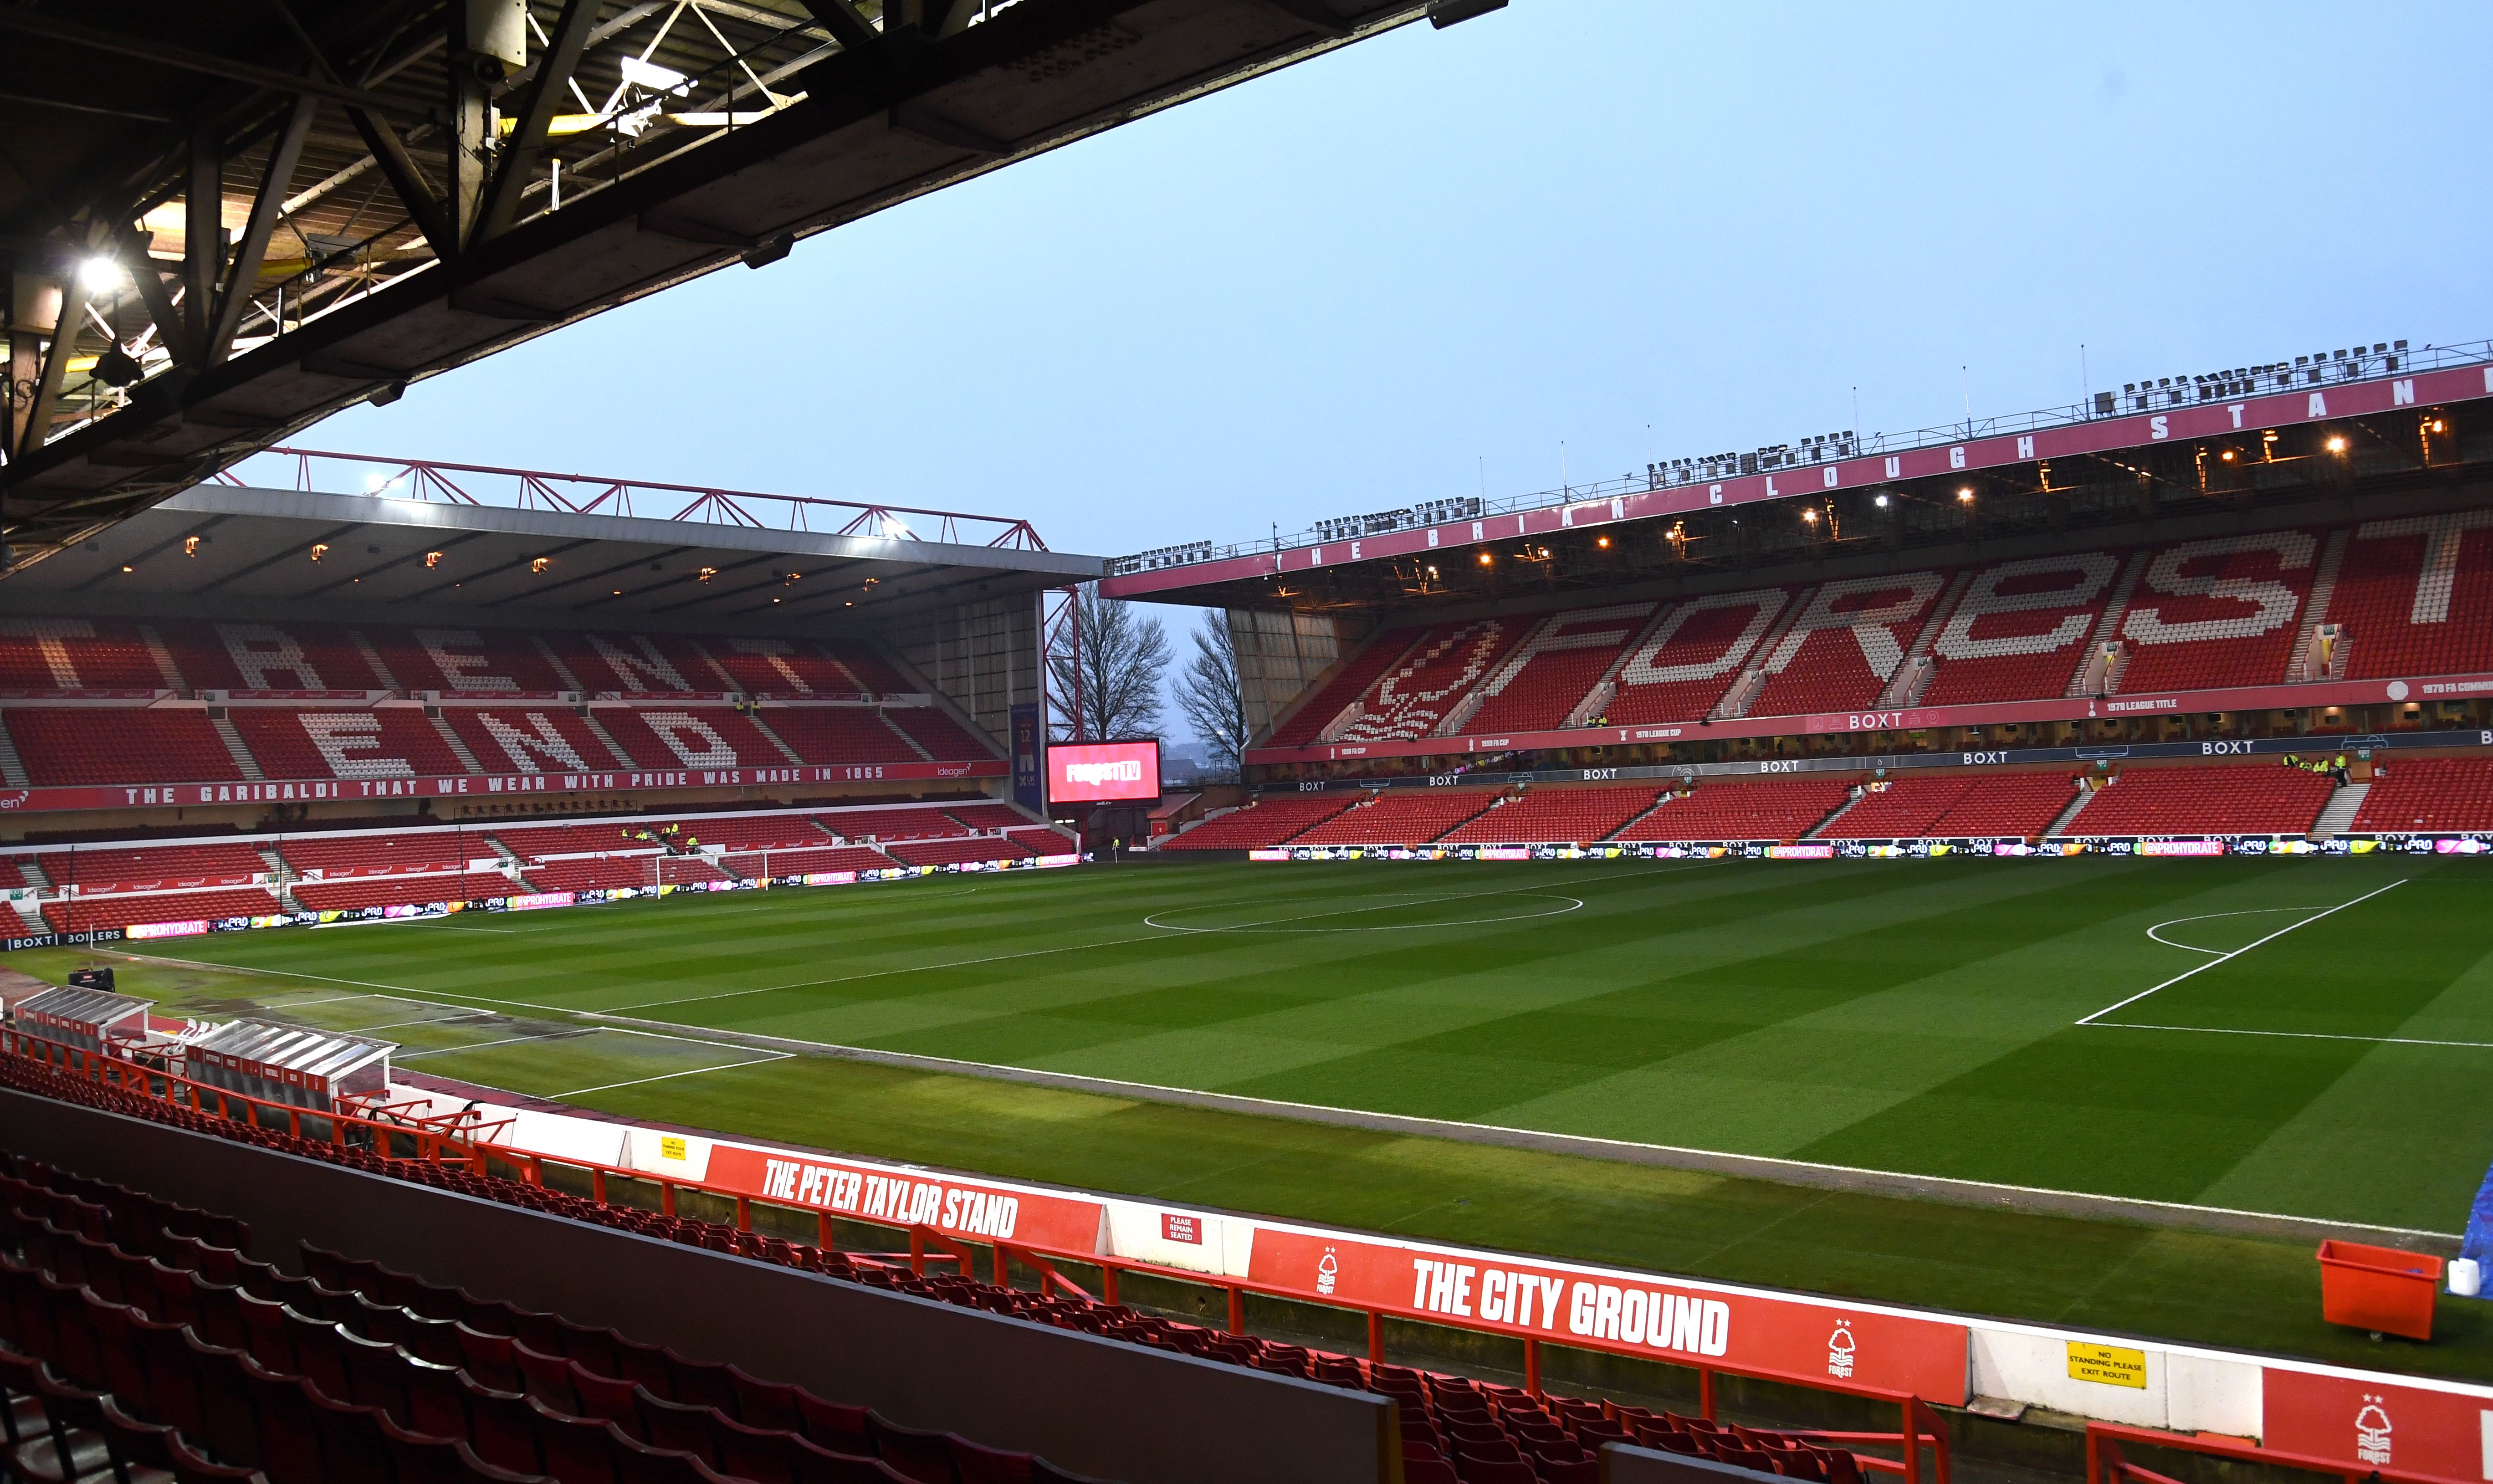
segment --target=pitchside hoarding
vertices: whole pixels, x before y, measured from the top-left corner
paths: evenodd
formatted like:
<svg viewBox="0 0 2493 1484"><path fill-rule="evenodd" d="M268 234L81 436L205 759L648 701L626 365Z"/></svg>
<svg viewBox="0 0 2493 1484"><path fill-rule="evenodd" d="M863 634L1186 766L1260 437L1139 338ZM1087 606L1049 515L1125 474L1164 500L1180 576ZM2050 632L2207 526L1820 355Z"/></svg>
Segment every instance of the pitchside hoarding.
<svg viewBox="0 0 2493 1484"><path fill-rule="evenodd" d="M1159 748L1156 741L1084 744L1050 744L1045 750L1049 803L1103 803L1156 800L1159 795Z"/></svg>

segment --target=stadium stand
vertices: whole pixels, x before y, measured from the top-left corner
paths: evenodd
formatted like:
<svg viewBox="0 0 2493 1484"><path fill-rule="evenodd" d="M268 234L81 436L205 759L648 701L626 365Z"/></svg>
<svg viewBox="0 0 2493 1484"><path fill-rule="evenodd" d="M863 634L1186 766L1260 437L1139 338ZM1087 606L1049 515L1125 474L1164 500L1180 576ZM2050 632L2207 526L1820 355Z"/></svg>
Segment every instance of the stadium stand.
<svg viewBox="0 0 2493 1484"><path fill-rule="evenodd" d="M49 853L43 858L46 871L56 885L75 884L83 893L165 891L248 884L271 867L253 847L240 843L152 847L98 846Z"/></svg>
<svg viewBox="0 0 2493 1484"><path fill-rule="evenodd" d="M1805 835L1847 802L1848 783L1832 779L1793 778L1769 780L1736 779L1705 782L1685 795L1667 796L1649 813L1618 832L1614 837L1623 840L1795 840Z"/></svg>
<svg viewBox="0 0 2493 1484"><path fill-rule="evenodd" d="M135 780L202 782L236 780L245 776L202 709L63 709L13 708L0 714L31 783L41 787L127 783Z"/></svg>
<svg viewBox="0 0 2493 1484"><path fill-rule="evenodd" d="M225 920L229 918L277 915L285 910L279 899L265 890L228 888L213 890L81 896L63 902L44 902L41 913L56 931L81 932L104 928L123 928L141 924Z"/></svg>
<svg viewBox="0 0 2493 1484"><path fill-rule="evenodd" d="M1335 733L1340 740L1351 742L1415 739L1432 734L1457 711L1467 691L1495 666L1528 624L1517 619L1484 619L1428 629L1358 701L1359 712Z"/></svg>
<svg viewBox="0 0 2493 1484"><path fill-rule="evenodd" d="M526 633L496 629L375 627L362 631L401 689L433 692L451 698L475 695L549 695L578 689L554 669L547 655Z"/></svg>
<svg viewBox="0 0 2493 1484"><path fill-rule="evenodd" d="M365 711L298 712L269 708L234 708L227 717L265 777L274 779L360 778L457 775L466 771L419 708L402 706Z"/></svg>
<svg viewBox="0 0 2493 1484"><path fill-rule="evenodd" d="M986 835L962 838L891 843L884 847L886 853L910 865L937 865L994 861L1023 859L1035 854L1028 847L1006 835Z"/></svg>
<svg viewBox="0 0 2493 1484"><path fill-rule="evenodd" d="M1507 800L1443 836L1445 843L1521 844L1540 843L1585 843L1602 840L1652 806L1659 791L1654 787L1536 787L1519 798Z"/></svg>
<svg viewBox="0 0 2493 1484"><path fill-rule="evenodd" d="M470 860L490 858L494 853L488 836L481 832L448 829L399 833L345 831L329 837L297 835L283 838L275 847L285 863L298 873L316 872L329 879L464 869Z"/></svg>
<svg viewBox="0 0 2493 1484"><path fill-rule="evenodd" d="M2117 687L2125 693L2280 684L2287 677L2299 616L2312 588L2320 541L2311 531L2290 530L2185 542L2157 551L2145 569L2119 622L2119 633L2131 651Z"/></svg>
<svg viewBox="0 0 2493 1484"><path fill-rule="evenodd" d="M899 671L878 654L860 647L848 647L836 651L836 662L853 677L862 693L877 696L908 694L917 689Z"/></svg>
<svg viewBox="0 0 2493 1484"><path fill-rule="evenodd" d="M1891 780L1885 789L1868 792L1817 833L1819 837L1878 839L1916 838L2040 837L2071 802L2073 790L2063 772L1905 776Z"/></svg>
<svg viewBox="0 0 2493 1484"><path fill-rule="evenodd" d="M1277 728L1270 744L1277 746L1303 745L1311 742L1351 703L1361 698L1388 668L1402 656L1424 630L1408 625L1378 634L1339 665L1334 677Z"/></svg>
<svg viewBox="0 0 2493 1484"><path fill-rule="evenodd" d="M493 871L455 871L359 878L350 880L296 883L290 893L303 907L315 912L348 911L368 907L486 900L509 896L519 890L508 875Z"/></svg>
<svg viewBox="0 0 2493 1484"><path fill-rule="evenodd" d="M886 763L916 761L919 755L886 720L886 713L878 709L859 707L773 708L764 718L764 722L808 764ZM946 754L952 756L983 755L984 749L976 754Z"/></svg>
<svg viewBox="0 0 2493 1484"><path fill-rule="evenodd" d="M240 691L372 690L388 688L347 630L327 626L304 625L285 626L258 621L216 621L203 624L166 625L162 631L174 664L191 688Z"/></svg>
<svg viewBox="0 0 2493 1484"><path fill-rule="evenodd" d="M1950 573L1923 571L1890 576L1834 581L1817 587L1759 666L1766 681L1746 712L1753 715L1786 715L1873 706L1915 641L1926 618L1943 591Z"/></svg>
<svg viewBox="0 0 2493 1484"><path fill-rule="evenodd" d="M846 840L856 840L870 835L878 841L956 836L971 833L937 807L894 807L886 808L863 808L816 813L812 816L821 826Z"/></svg>
<svg viewBox="0 0 2493 1484"><path fill-rule="evenodd" d="M637 767L648 769L713 769L785 766L789 760L743 713L725 706L650 709L616 707L600 708L594 715Z"/></svg>
<svg viewBox="0 0 2493 1484"><path fill-rule="evenodd" d="M1775 621L1785 614L1794 594L1777 587L1698 597L1668 608L1637 643L1613 678L1615 692L1606 708L1612 723L1625 724L1699 718L1707 715L1741 678L1745 667Z"/></svg>
<svg viewBox="0 0 2493 1484"><path fill-rule="evenodd" d="M1286 794L1262 798L1243 808L1206 820L1164 843L1162 849L1242 849L1268 848L1284 843L1303 831L1350 807L1356 796L1337 794Z"/></svg>
<svg viewBox="0 0 2493 1484"><path fill-rule="evenodd" d="M2493 509L2368 522L2355 528L2323 620L2342 626L2349 649L2346 673L2350 679L2493 671Z"/></svg>
<svg viewBox="0 0 2493 1484"><path fill-rule="evenodd" d="M1656 605L1646 602L1605 606L1552 614L1533 625L1512 654L1475 690L1479 708L1458 725L1473 731L1547 730L1564 727L1634 638Z"/></svg>
<svg viewBox="0 0 2493 1484"><path fill-rule="evenodd" d="M2493 831L2493 759L2434 758L2380 764L2353 826L2357 832L2373 833Z"/></svg>
<svg viewBox="0 0 2493 1484"><path fill-rule="evenodd" d="M681 635L660 634L552 631L536 636L589 693L645 694L717 693L731 688L727 677L694 642Z"/></svg>
<svg viewBox="0 0 2493 1484"><path fill-rule="evenodd" d="M631 765L628 758L618 759L576 712L557 707L535 709L443 706L439 713L485 772L537 772L550 771L593 770Z"/></svg>
<svg viewBox="0 0 2493 1484"><path fill-rule="evenodd" d="M886 720L917 742L930 758L948 761L991 758L997 754L993 745L979 739L940 709L929 707L893 707L882 712Z"/></svg>
<svg viewBox="0 0 2493 1484"><path fill-rule="evenodd" d="M301 1279L242 1255L233 1222L13 1157L0 1180L1 1339L8 1340L12 1458L19 1478L251 1478L272 1483L557 1480L562 1484L699 1484L703 1481L1039 1481L1067 1478L1030 1455L984 1448L955 1434L897 1427L877 1413L555 1315L535 1313L305 1244ZM294 1154L325 1149L333 1162L368 1168L392 1162L282 1136ZM814 1270L855 1279L849 1258L808 1251ZM663 1234L706 1244L712 1235L660 1217ZM435 1182L466 1193L465 1181L428 1169Z"/></svg>
<svg viewBox="0 0 2493 1484"><path fill-rule="evenodd" d="M901 1428L875 1412L553 1314L531 1312L304 1242L301 1278L243 1255L249 1230L238 1222L12 1155L0 1155L0 1337L18 1363L0 1366L14 1462L42 1478L148 1469L192 1481L263 1474L267 1483L559 1480L872 1484L1080 1484L1039 1458L982 1447L957 1433ZM1398 1406L1400 1476L1411 1484L1596 1484L1602 1444L1622 1441L1820 1484L1862 1484L1863 1459L1828 1439L1498 1384L1216 1330L1066 1292L1047 1293L766 1236L724 1224L621 1206L459 1167L296 1136L10 1057L0 1057L0 1085L453 1193L1030 1322L1387 1397Z"/></svg>
<svg viewBox="0 0 2493 1484"><path fill-rule="evenodd" d="M679 821L683 831L703 844L719 846L733 852L828 845L828 835L808 816L801 814L765 814L748 816L692 817Z"/></svg>
<svg viewBox="0 0 2493 1484"><path fill-rule="evenodd" d="M1976 572L1934 641L1931 656L1937 668L1918 704L1936 707L2057 696L2066 693L2083 663L2089 639L2114 594L2124 553L2088 552L1999 563Z"/></svg>
<svg viewBox="0 0 2493 1484"><path fill-rule="evenodd" d="M1432 841L1488 808L1500 797L1487 790L1451 790L1385 794L1321 822L1295 837L1294 844L1417 844Z"/></svg>
<svg viewBox="0 0 2493 1484"><path fill-rule="evenodd" d="M112 621L67 618L0 620L0 689L40 693L107 690L149 691L172 686L142 632L134 624Z"/></svg>
<svg viewBox="0 0 2493 1484"><path fill-rule="evenodd" d="M847 871L862 871L896 868L900 863L870 847L841 846L728 853L720 858L720 863L728 870L749 879L765 875L779 876Z"/></svg>
<svg viewBox="0 0 2493 1484"><path fill-rule="evenodd" d="M1001 803L966 803L946 806L941 812L966 829L975 831L1005 830L1028 827L1033 822L1014 807Z"/></svg>
<svg viewBox="0 0 2493 1484"><path fill-rule="evenodd" d="M2335 787L2326 775L2271 764L2130 768L2089 798L2062 833L2077 835L2229 834L2305 834L2312 827Z"/></svg>
<svg viewBox="0 0 2493 1484"><path fill-rule="evenodd" d="M707 639L702 646L739 687L751 695L818 698L856 695L863 691L863 685L830 651L802 640L732 636Z"/></svg>

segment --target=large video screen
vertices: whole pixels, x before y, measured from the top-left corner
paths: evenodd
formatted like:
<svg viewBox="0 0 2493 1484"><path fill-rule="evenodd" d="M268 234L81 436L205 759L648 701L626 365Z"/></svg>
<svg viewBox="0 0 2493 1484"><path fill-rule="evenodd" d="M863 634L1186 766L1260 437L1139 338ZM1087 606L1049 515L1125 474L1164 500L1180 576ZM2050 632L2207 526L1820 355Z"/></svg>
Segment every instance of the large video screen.
<svg viewBox="0 0 2493 1484"><path fill-rule="evenodd" d="M1159 793L1159 747L1156 741L1090 744L1050 743L1046 750L1049 799L1051 803L1092 803L1156 799Z"/></svg>

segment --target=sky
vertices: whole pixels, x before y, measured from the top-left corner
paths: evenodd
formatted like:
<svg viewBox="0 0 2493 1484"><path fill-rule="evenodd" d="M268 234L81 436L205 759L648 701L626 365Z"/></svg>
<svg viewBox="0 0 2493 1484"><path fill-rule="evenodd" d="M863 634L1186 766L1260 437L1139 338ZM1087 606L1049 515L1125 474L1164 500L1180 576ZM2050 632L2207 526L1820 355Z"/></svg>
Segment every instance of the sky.
<svg viewBox="0 0 2493 1484"><path fill-rule="evenodd" d="M294 440L303 445L1027 516L1052 548L1111 556L1181 541L1262 539L1324 517L1621 476L1656 459L1753 448L1824 432L1900 430L2078 401L2084 390L2401 338L2448 346L2493 335L2493 204L2483 151L2493 106L2493 5L1690 6L1651 0L1517 0L1506 10L1440 32L1417 23L807 240L770 268L731 268L337 416Z"/></svg>

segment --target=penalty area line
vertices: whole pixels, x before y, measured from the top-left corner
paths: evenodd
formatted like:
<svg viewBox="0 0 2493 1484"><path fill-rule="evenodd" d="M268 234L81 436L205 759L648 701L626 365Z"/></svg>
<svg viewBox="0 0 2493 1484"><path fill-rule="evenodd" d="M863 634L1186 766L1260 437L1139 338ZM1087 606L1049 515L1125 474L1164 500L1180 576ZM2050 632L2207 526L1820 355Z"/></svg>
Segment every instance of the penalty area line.
<svg viewBox="0 0 2493 1484"><path fill-rule="evenodd" d="M2361 903L2405 884L2409 878L2402 878L2362 895L2322 910L2235 950L2208 959L2164 982L2088 1015L2074 1023L2080 1026L2094 1025L2104 1016L2181 983L2199 974L2226 963L2297 929Z"/></svg>
<svg viewBox="0 0 2493 1484"><path fill-rule="evenodd" d="M2149 1031L2325 1040L2355 1043L2459 1048L2493 1049L2493 1042L2486 1042L2288 1031L2266 1029L2161 1025L2127 1022L2106 1022L2094 1027Z"/></svg>

